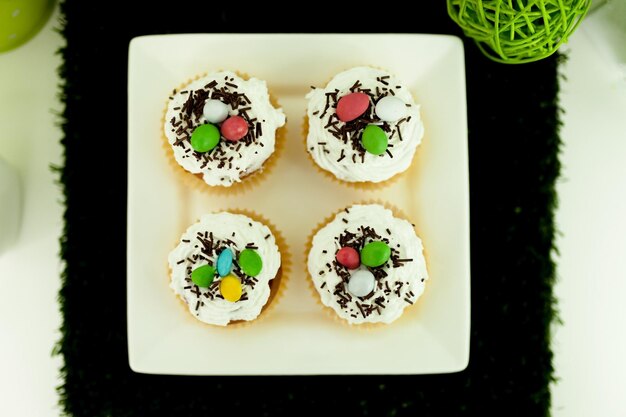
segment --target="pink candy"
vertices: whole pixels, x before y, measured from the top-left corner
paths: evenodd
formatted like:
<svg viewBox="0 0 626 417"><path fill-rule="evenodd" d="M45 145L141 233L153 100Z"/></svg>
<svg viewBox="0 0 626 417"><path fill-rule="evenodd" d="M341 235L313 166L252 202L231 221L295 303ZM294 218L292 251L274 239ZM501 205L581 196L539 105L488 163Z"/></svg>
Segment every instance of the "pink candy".
<svg viewBox="0 0 626 417"><path fill-rule="evenodd" d="M231 116L222 123L221 128L221 133L224 138L230 141L235 142L245 137L248 132L248 123L242 117L238 116Z"/></svg>
<svg viewBox="0 0 626 417"><path fill-rule="evenodd" d="M349 269L355 269L359 267L360 263L360 257L358 252L354 248L345 246L347 247L343 247L337 252L336 257L337 262Z"/></svg>
<svg viewBox="0 0 626 417"><path fill-rule="evenodd" d="M337 105L336 112L339 119L344 122L352 121L362 115L367 109L370 103L369 96L364 93L357 92L348 94L340 98Z"/></svg>

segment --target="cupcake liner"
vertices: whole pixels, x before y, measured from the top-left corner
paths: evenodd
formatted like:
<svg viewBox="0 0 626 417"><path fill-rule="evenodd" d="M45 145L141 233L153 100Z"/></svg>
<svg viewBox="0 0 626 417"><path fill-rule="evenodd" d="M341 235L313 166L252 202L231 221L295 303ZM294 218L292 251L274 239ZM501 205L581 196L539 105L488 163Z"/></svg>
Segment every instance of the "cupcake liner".
<svg viewBox="0 0 626 417"><path fill-rule="evenodd" d="M281 265L275 277L269 282L270 288L270 295L267 301L256 318L248 321L244 320L238 320L229 322L226 326L221 326L208 323L195 319L189 312L188 305L181 296L177 295L177 298L184 307L186 314L196 322L214 328L224 329L241 328L246 327L257 323L261 320L265 320L275 309L284 295L291 272L292 264L291 253L284 237L274 224L261 215L253 211L244 209L227 209L228 213L244 215L268 227L274 237L281 256ZM168 282L171 282L171 270L168 264Z"/></svg>
<svg viewBox="0 0 626 417"><path fill-rule="evenodd" d="M358 182L353 182L342 180L340 179L331 172L324 169L318 165L309 151L307 143L307 140L309 128L309 120L308 115L305 115L303 120L302 129L304 148L308 158L316 169L319 172L332 181L352 188L361 191L377 191L392 185L404 176L409 170L412 164L404 171L398 173L386 180L379 182L362 181ZM415 153L412 158L415 159Z"/></svg>
<svg viewBox="0 0 626 417"><path fill-rule="evenodd" d="M172 147L165 134L164 129L168 107L168 101L166 103L161 120L161 134L163 141L164 150L167 156L168 163L172 168L179 180L187 186L194 189L213 194L222 196L240 194L252 189L257 186L268 177L283 153L286 141L286 124L275 131L275 147L274 151L263 164L259 169L243 177L240 182L233 183L231 186L211 186L204 181L202 174L195 174L186 170L176 161ZM208 73L203 73L196 76L181 84L175 91L182 91L186 86L200 78L205 77ZM277 99L268 88L270 101L273 107L277 108L281 107ZM245 73L234 71L238 76L245 80L251 78Z"/></svg>
<svg viewBox="0 0 626 417"><path fill-rule="evenodd" d="M308 286L317 303L321 306L327 316L331 318L334 322L339 323L343 326L362 331L369 331L386 328L401 321L407 315L407 311L413 308L418 302L406 307L400 317L391 323L385 323L381 322L375 323L365 323L353 324L338 315L336 311L331 307L327 306L322 303L320 294L315 285L313 278L309 272L308 267L308 257L311 250L314 236L325 226L335 218L339 214L345 210L341 208L329 215L312 230L307 238L305 246L305 264L304 268L307 279ZM353 203L350 205L364 205L375 204L380 205L392 211L394 217L410 221L403 211L390 203L379 200L366 200ZM428 266L426 250L424 250L424 257ZM416 234L419 235L416 229Z"/></svg>

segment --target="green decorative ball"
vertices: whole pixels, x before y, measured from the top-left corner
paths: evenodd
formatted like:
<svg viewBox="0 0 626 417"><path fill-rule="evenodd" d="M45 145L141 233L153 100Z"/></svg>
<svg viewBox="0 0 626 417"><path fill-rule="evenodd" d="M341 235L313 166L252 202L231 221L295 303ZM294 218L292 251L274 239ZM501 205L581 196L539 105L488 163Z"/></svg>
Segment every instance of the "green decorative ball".
<svg viewBox="0 0 626 417"><path fill-rule="evenodd" d="M13 49L28 41L44 26L51 14L54 8L55 0L0 0L0 53Z"/></svg>
<svg viewBox="0 0 626 417"><path fill-rule="evenodd" d="M570 34L575 30L589 9L592 0L517 0L513 1L493 0L447 0L448 14L463 30L465 35L473 39L481 51L489 58L497 62L517 64L536 61L552 55L567 39Z"/></svg>

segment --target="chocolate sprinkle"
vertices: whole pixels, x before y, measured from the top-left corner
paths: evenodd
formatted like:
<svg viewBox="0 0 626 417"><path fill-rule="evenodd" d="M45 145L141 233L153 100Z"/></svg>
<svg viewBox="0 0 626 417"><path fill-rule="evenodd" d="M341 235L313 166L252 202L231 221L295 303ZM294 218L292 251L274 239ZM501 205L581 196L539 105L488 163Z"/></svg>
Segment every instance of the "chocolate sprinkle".
<svg viewBox="0 0 626 417"><path fill-rule="evenodd" d="M356 305L360 311L364 318L368 317L367 316L362 306L359 302L355 302Z"/></svg>
<svg viewBox="0 0 626 417"><path fill-rule="evenodd" d="M196 285L194 285L192 290L190 292L194 294L198 297L200 296L200 291L198 286Z"/></svg>

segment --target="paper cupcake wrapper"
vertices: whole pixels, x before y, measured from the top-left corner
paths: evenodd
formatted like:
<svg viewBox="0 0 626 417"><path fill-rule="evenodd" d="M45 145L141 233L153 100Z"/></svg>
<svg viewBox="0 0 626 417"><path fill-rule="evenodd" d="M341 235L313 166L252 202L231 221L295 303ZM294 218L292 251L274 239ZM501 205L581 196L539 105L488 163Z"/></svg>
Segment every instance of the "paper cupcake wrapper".
<svg viewBox="0 0 626 417"><path fill-rule="evenodd" d="M304 148L308 158L316 169L319 172L327 178L335 182L352 188L361 191L377 191L387 187L393 184L403 177L408 171L411 165L404 171L396 174L388 179L380 182L372 182L368 181L354 182L342 180L340 179L331 172L324 169L318 165L309 151L307 143L307 139L309 130L309 119L307 115L305 115L303 120L302 129Z"/></svg>
<svg viewBox="0 0 626 417"><path fill-rule="evenodd" d="M244 320L238 320L229 322L226 326L221 326L207 323L194 318L194 322L214 328L224 329L243 328L255 324L271 315L283 297L291 275L292 267L292 260L289 248L282 234L273 223L256 212L244 209L227 209L229 213L244 215L268 227L275 238L281 257L281 265L275 277L269 282L270 288L270 295L267 301L256 318L248 321ZM188 305L181 296L177 295L178 299L188 315L194 316L190 314ZM171 280L171 270L168 264L168 284Z"/></svg>
<svg viewBox="0 0 626 417"><path fill-rule="evenodd" d="M175 159L171 144L169 143L164 130L165 122L168 106L168 101L166 103L161 120L161 134L163 141L164 151L166 152L168 163L176 175L180 182L191 188L221 196L240 194L252 189L257 186L270 175L283 152L285 147L287 130L285 125L277 129L275 133L275 150L263 164L259 169L242 178L240 182L233 183L231 186L211 186L204 181L202 174L194 174L184 169ZM176 91L181 91L188 85L194 81L207 75L207 73L198 75L181 84ZM269 91L270 101L273 107L280 108L280 104L271 91ZM247 74L235 71L236 74L245 80L250 78Z"/></svg>
<svg viewBox="0 0 626 417"><path fill-rule="evenodd" d="M417 301L412 305L405 307L401 316L391 323L386 323L380 322L376 323L364 322L366 323L353 324L338 315L336 311L331 307L324 305L321 300L320 294L308 269L308 255L312 248L313 239L316 234L339 214L345 210L341 208L329 215L312 230L307 239L305 246L305 267L304 267L307 278L308 287L319 306L321 306L326 315L335 322L351 329L355 329L361 331L369 331L386 328L403 319L407 311L413 308L419 303ZM381 200L366 200L353 203L350 205L360 204L364 205L373 204L378 204L392 211L394 217L406 220L410 222L409 218L397 207ZM424 256L427 262L426 252L424 249Z"/></svg>

